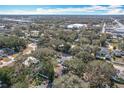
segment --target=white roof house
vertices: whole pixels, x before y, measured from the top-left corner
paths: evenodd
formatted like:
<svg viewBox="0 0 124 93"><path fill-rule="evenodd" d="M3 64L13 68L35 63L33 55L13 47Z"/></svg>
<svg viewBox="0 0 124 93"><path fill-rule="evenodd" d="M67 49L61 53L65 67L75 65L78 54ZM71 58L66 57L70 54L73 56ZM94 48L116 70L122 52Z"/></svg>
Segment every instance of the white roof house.
<svg viewBox="0 0 124 93"><path fill-rule="evenodd" d="M4 28L5 26L4 25L0 25L0 28Z"/></svg>
<svg viewBox="0 0 124 93"><path fill-rule="evenodd" d="M87 24L71 24L66 27L71 29L74 28L78 28L87 27Z"/></svg>
<svg viewBox="0 0 124 93"><path fill-rule="evenodd" d="M22 63L26 66L30 66L33 62L35 64L39 62L40 61L33 57L29 57Z"/></svg>
<svg viewBox="0 0 124 93"><path fill-rule="evenodd" d="M30 35L34 37L37 37L39 35L40 31L34 30L32 31L30 31Z"/></svg>

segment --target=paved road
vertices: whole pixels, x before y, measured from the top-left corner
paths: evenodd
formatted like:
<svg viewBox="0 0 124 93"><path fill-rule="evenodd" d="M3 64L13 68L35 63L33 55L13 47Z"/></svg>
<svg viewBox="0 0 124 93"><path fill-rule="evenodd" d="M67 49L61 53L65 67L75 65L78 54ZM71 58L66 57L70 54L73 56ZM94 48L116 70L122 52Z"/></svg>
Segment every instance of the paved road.
<svg viewBox="0 0 124 93"><path fill-rule="evenodd" d="M105 33L105 30L106 24L105 22L102 29L102 33Z"/></svg>
<svg viewBox="0 0 124 93"><path fill-rule="evenodd" d="M124 27L124 25L121 23L116 19L114 20L118 25L120 27Z"/></svg>
<svg viewBox="0 0 124 93"><path fill-rule="evenodd" d="M73 59L71 58L73 57L67 54L63 54L65 53L62 54L60 59L58 59L58 63L59 62L62 64L67 60Z"/></svg>
<svg viewBox="0 0 124 93"><path fill-rule="evenodd" d="M111 63L116 64L124 67L124 63L120 62L113 62Z"/></svg>

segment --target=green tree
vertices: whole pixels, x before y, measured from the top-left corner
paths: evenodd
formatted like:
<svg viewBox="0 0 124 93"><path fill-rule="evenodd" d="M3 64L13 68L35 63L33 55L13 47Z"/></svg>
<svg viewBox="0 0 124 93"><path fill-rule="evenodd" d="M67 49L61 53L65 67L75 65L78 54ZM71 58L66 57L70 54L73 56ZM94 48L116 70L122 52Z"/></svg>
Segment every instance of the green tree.
<svg viewBox="0 0 124 93"><path fill-rule="evenodd" d="M84 72L84 69L86 64L79 59L78 58L74 58L74 59L67 61L65 61L63 65L67 68L64 70L64 73L66 73L70 72L74 74L80 76L78 77L82 77Z"/></svg>
<svg viewBox="0 0 124 93"><path fill-rule="evenodd" d="M47 76L51 83L52 81L53 83L54 77L54 67L57 63L55 59L55 51L47 48L39 48L39 49L35 51L32 55L40 61L38 65L36 66L38 66L37 69L38 67L37 71L40 75L44 75Z"/></svg>
<svg viewBox="0 0 124 93"><path fill-rule="evenodd" d="M11 87L12 83L11 81L11 77L13 73L13 68L7 67L2 67L4 68L0 68L0 87L3 88L1 87L6 88Z"/></svg>
<svg viewBox="0 0 124 93"><path fill-rule="evenodd" d="M101 46L105 46L106 42L106 34L102 34L100 37L100 44Z"/></svg>
<svg viewBox="0 0 124 93"><path fill-rule="evenodd" d="M11 36L7 37L1 36L0 39L0 48L9 48L13 49L18 52L19 51L22 49L26 48L26 40L22 39L19 38L15 36Z"/></svg>
<svg viewBox="0 0 124 93"><path fill-rule="evenodd" d="M79 53L81 51L81 47L80 46L76 46L72 48L70 48L69 52L71 55L75 55Z"/></svg>
<svg viewBox="0 0 124 93"><path fill-rule="evenodd" d="M38 48L38 49L34 51L32 55L36 58L40 60L50 60L50 59L55 57L56 53L53 49L45 48Z"/></svg>
<svg viewBox="0 0 124 93"><path fill-rule="evenodd" d="M89 83L85 82L82 80L77 76L70 73L69 73L65 75L63 75L63 76L59 78L54 80L53 85L54 88L88 88L89 87Z"/></svg>
<svg viewBox="0 0 124 93"><path fill-rule="evenodd" d="M91 53L84 51L80 51L77 55L76 53L76 57L82 60L83 62L88 63L90 61L94 60L94 56L91 55Z"/></svg>
<svg viewBox="0 0 124 93"><path fill-rule="evenodd" d="M94 88L98 87L102 88L101 87L103 88L104 87L112 87L114 83L111 81L111 77L115 75L116 75L114 67L113 68L112 64L104 62L105 61L93 61L89 63L86 65L84 72L85 70L84 77L83 75L84 80L90 83L90 87L96 87Z"/></svg>

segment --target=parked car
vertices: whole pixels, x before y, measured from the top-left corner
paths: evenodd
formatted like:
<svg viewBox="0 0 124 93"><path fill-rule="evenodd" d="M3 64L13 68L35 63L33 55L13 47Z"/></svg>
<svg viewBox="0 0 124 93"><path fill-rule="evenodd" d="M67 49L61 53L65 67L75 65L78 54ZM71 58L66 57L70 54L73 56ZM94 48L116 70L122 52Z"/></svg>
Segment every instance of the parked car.
<svg viewBox="0 0 124 93"><path fill-rule="evenodd" d="M106 60L109 60L110 61L112 57L110 54L108 54L105 56Z"/></svg>
<svg viewBox="0 0 124 93"><path fill-rule="evenodd" d="M120 50L115 50L112 52L112 56L113 55L117 57L122 57L122 54Z"/></svg>
<svg viewBox="0 0 124 93"><path fill-rule="evenodd" d="M124 51L121 51L121 56L124 56Z"/></svg>

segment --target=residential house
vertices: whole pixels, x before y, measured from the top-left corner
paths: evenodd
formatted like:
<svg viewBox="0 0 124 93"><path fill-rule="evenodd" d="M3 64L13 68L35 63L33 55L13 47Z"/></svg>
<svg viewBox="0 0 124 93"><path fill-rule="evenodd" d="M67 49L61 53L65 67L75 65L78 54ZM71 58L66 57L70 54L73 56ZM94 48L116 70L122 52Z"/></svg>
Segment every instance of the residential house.
<svg viewBox="0 0 124 93"><path fill-rule="evenodd" d="M103 47L102 47L100 51L96 53L96 59L109 60L111 60L111 56L112 57L108 49Z"/></svg>
<svg viewBox="0 0 124 93"><path fill-rule="evenodd" d="M38 37L40 32L41 31L35 30L31 31L30 32L30 36L33 37Z"/></svg>

